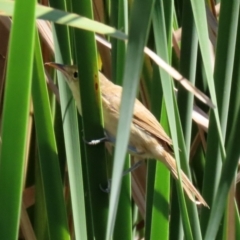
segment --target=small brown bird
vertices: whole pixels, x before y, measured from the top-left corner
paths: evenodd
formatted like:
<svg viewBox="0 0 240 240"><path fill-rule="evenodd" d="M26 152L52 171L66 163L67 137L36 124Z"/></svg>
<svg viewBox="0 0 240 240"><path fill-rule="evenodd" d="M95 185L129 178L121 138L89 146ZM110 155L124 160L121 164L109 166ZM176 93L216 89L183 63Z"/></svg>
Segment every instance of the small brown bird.
<svg viewBox="0 0 240 240"><path fill-rule="evenodd" d="M128 151L132 155L142 159L146 159L150 158L157 159L163 162L170 171L173 176L178 179L176 166L176 162L171 153L172 152L171 148L172 142L171 140L155 117L153 115L140 101L136 99L134 107ZM110 81L99 71L99 77L103 110L104 122L104 126L106 134L109 139L115 139L117 128L122 91L122 87L114 84ZM80 92L79 88L78 71L76 66L71 66L54 63L48 63L46 64L62 72L66 78L68 86L71 90L79 112L82 116ZM188 196L192 201L208 206L207 204L201 195L192 184L186 175L181 171L182 184L185 191Z"/></svg>

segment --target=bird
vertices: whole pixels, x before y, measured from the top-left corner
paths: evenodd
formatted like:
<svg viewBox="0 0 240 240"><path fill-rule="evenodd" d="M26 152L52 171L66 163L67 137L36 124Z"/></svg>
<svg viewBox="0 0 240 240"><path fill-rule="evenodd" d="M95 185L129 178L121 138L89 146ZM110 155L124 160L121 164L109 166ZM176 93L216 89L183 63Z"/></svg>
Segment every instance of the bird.
<svg viewBox="0 0 240 240"><path fill-rule="evenodd" d="M135 99L132 121L130 129L130 134L128 146L128 152L133 156L135 156L141 159L155 159L161 161L169 170L174 178L178 180L178 176L176 162L173 156L172 149L172 141L156 118L138 99ZM121 102L122 88L121 86L115 84L109 80L99 71L99 81L100 85L104 123L104 129L108 140L114 144L114 139L116 138L120 107ZM59 70L64 75L67 83L71 91L79 113L81 116L82 114L79 79L77 66L73 65L67 65L51 62L44 64ZM181 171L182 186L185 192L191 201L209 208L207 203L182 170Z"/></svg>

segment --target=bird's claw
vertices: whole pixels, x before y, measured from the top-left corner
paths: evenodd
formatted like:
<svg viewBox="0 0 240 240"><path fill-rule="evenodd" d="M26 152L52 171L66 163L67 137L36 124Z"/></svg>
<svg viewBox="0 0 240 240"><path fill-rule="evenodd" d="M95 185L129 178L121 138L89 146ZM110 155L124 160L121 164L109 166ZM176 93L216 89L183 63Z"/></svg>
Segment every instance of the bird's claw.
<svg viewBox="0 0 240 240"><path fill-rule="evenodd" d="M111 187L111 179L108 179L107 186L106 188L104 187L100 184L99 186L102 192L106 193L110 193Z"/></svg>

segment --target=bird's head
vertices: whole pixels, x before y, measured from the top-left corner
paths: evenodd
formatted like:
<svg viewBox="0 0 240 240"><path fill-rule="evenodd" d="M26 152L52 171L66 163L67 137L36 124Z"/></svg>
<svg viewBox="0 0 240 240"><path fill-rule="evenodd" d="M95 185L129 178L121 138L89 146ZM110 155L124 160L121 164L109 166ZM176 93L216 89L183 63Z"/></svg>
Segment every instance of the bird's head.
<svg viewBox="0 0 240 240"><path fill-rule="evenodd" d="M73 65L68 65L60 64L52 62L48 62L50 63L45 63L45 65L52 67L60 71L65 77L67 83L72 93L75 100L80 113L81 115L80 97L80 92L78 75L78 71L77 66Z"/></svg>
<svg viewBox="0 0 240 240"><path fill-rule="evenodd" d="M73 65L68 65L60 64L52 62L48 62L50 63L45 63L45 65L52 67L60 71L65 77L68 84L70 88L71 89L72 84L73 86L79 84L78 73L78 71L77 66Z"/></svg>

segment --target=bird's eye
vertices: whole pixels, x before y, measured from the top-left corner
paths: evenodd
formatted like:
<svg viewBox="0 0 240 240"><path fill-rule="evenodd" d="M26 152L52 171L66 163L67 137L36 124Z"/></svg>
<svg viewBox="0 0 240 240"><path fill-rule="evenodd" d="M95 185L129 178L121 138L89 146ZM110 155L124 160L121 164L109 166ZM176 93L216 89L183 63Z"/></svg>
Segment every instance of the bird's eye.
<svg viewBox="0 0 240 240"><path fill-rule="evenodd" d="M78 72L76 70L73 74L73 76L76 80L78 77Z"/></svg>

